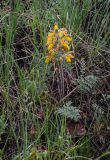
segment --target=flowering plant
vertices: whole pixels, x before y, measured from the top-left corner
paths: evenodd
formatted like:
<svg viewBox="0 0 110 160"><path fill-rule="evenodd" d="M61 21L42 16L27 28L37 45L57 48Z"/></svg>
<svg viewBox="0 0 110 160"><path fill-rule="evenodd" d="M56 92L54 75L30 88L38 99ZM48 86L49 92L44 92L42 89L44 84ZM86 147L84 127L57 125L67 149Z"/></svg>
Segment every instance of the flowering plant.
<svg viewBox="0 0 110 160"><path fill-rule="evenodd" d="M70 61L74 58L74 54L73 56L72 51L70 51L70 48L72 40L71 36L70 36L65 28L61 28L61 29L58 28L58 24L56 23L55 22L54 29L49 32L47 36L47 43L48 55L46 56L45 63L48 64L51 60L55 60L53 61L57 60L62 62L64 59L68 62L72 62Z"/></svg>

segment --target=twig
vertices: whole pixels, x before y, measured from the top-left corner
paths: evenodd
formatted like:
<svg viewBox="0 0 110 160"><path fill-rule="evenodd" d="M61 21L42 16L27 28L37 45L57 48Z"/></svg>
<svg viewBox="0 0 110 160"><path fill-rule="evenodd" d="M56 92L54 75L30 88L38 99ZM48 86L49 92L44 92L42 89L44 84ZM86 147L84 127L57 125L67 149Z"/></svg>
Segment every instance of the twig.
<svg viewBox="0 0 110 160"><path fill-rule="evenodd" d="M77 87L75 88L70 92L62 99L61 99L59 103L63 102L63 101L69 97L75 90L76 92Z"/></svg>

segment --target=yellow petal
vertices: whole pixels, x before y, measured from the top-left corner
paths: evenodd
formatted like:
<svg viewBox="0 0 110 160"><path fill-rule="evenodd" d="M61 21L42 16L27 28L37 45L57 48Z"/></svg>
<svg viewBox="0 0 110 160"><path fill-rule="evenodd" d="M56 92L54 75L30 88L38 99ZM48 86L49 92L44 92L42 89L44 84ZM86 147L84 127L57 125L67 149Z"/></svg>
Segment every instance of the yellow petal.
<svg viewBox="0 0 110 160"><path fill-rule="evenodd" d="M45 60L45 63L48 64L50 60L51 60L49 56L47 56Z"/></svg>
<svg viewBox="0 0 110 160"><path fill-rule="evenodd" d="M70 50L70 48L68 44L69 43L61 39L60 41L61 45L65 48L63 49L66 49Z"/></svg>
<svg viewBox="0 0 110 160"><path fill-rule="evenodd" d="M71 62L74 57L72 54L68 53L67 54L66 53L64 57L67 62Z"/></svg>
<svg viewBox="0 0 110 160"><path fill-rule="evenodd" d="M59 24L55 23L54 28L55 31L58 30L58 25Z"/></svg>
<svg viewBox="0 0 110 160"><path fill-rule="evenodd" d="M53 32L49 32L47 37L50 38L48 37L52 37L56 34Z"/></svg>
<svg viewBox="0 0 110 160"><path fill-rule="evenodd" d="M63 33L59 31L58 34L61 39L63 35Z"/></svg>
<svg viewBox="0 0 110 160"><path fill-rule="evenodd" d="M69 36L65 36L65 40L68 40L66 41L71 42L72 40L73 39Z"/></svg>
<svg viewBox="0 0 110 160"><path fill-rule="evenodd" d="M71 62L71 59L68 57L65 58L67 62Z"/></svg>
<svg viewBox="0 0 110 160"><path fill-rule="evenodd" d="M66 43L63 44L63 45L65 49L71 50L70 49L70 48L68 44Z"/></svg>
<svg viewBox="0 0 110 160"><path fill-rule="evenodd" d="M47 47L49 52L52 48L53 48L54 44L49 44Z"/></svg>
<svg viewBox="0 0 110 160"><path fill-rule="evenodd" d="M48 37L47 40L47 44L48 46L51 42L52 44L52 37Z"/></svg>

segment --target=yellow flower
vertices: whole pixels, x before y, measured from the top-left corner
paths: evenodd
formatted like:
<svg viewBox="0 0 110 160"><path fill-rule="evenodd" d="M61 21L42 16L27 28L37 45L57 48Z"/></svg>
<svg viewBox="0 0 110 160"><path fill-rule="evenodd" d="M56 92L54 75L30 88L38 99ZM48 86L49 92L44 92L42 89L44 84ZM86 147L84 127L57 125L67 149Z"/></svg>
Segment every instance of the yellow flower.
<svg viewBox="0 0 110 160"><path fill-rule="evenodd" d="M54 51L52 49L51 53L50 51L45 60L46 65L47 64L50 62L54 55Z"/></svg>
<svg viewBox="0 0 110 160"><path fill-rule="evenodd" d="M56 22L54 26L54 31L57 31L58 29L58 24Z"/></svg>
<svg viewBox="0 0 110 160"><path fill-rule="evenodd" d="M52 39L53 38L49 37L47 39L47 44L48 46L51 42L52 44Z"/></svg>
<svg viewBox="0 0 110 160"><path fill-rule="evenodd" d="M59 37L62 38L63 37L63 33L62 32L58 32Z"/></svg>
<svg viewBox="0 0 110 160"><path fill-rule="evenodd" d="M66 35L67 35L67 30L64 28L60 29L59 28L58 34L60 38L61 38Z"/></svg>
<svg viewBox="0 0 110 160"><path fill-rule="evenodd" d="M65 49L71 50L70 49L69 45L65 42L63 45Z"/></svg>
<svg viewBox="0 0 110 160"><path fill-rule="evenodd" d="M54 46L54 44L50 43L52 44L49 44L47 47L49 52Z"/></svg>
<svg viewBox="0 0 110 160"><path fill-rule="evenodd" d="M65 36L65 40L69 42L73 41L71 40L73 39L69 36Z"/></svg>
<svg viewBox="0 0 110 160"><path fill-rule="evenodd" d="M48 33L48 37L52 37L56 34L52 31Z"/></svg>
<svg viewBox="0 0 110 160"><path fill-rule="evenodd" d="M64 48L69 50L70 48L67 42L61 39L60 42L61 44Z"/></svg>
<svg viewBox="0 0 110 160"><path fill-rule="evenodd" d="M53 38L55 33L52 31L48 33L47 40L47 44L48 46L51 42L52 43Z"/></svg>
<svg viewBox="0 0 110 160"><path fill-rule="evenodd" d="M51 59L48 55L45 60L45 63L48 64Z"/></svg>
<svg viewBox="0 0 110 160"><path fill-rule="evenodd" d="M64 55L64 57L67 62L71 62L74 57L71 53L68 52L68 53Z"/></svg>

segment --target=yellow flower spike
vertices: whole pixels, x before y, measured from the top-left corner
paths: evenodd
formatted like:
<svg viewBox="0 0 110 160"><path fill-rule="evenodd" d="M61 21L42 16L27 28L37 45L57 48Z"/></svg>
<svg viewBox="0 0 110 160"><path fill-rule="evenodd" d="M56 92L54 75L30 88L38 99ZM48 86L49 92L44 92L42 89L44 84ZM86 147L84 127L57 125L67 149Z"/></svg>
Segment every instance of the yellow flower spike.
<svg viewBox="0 0 110 160"><path fill-rule="evenodd" d="M66 28L60 28L59 30L58 25L59 24L55 23L53 30L50 31L47 36L47 41L46 43L48 51L48 54L45 60L45 63L48 64L52 59L54 64L54 59L56 63L56 59L57 61L59 56L59 60L61 62L63 62L64 58L67 62L71 62L74 57L71 53L70 50L72 38L68 33ZM59 55L58 57L57 55L58 53ZM68 53L65 53L66 52Z"/></svg>
<svg viewBox="0 0 110 160"><path fill-rule="evenodd" d="M54 26L54 31L57 31L58 29L58 24L56 22Z"/></svg>
<svg viewBox="0 0 110 160"><path fill-rule="evenodd" d="M68 53L64 55L64 57L67 62L71 62L74 57L71 53Z"/></svg>

